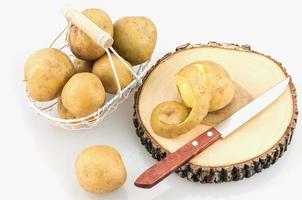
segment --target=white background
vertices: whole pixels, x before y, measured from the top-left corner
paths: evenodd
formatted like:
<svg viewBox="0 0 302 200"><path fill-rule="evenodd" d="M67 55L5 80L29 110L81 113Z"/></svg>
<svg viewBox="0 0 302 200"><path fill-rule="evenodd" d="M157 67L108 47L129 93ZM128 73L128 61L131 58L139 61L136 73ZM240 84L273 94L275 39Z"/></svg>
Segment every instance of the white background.
<svg viewBox="0 0 302 200"><path fill-rule="evenodd" d="M60 8L64 2L56 0L11 0L1 2L0 20L1 27L0 34L1 100L0 177L0 199L6 200L11 199L70 199L74 200L95 199L225 199L297 199L301 197L300 181L302 177L302 150L301 123L298 123L293 140L287 152L277 163L261 173L242 181L216 185L205 185L189 182L173 174L153 189L147 190L137 188L133 186L133 181L142 171L155 162L140 143L135 133L132 123L133 99L132 97L100 125L92 130L72 133L53 126L46 120L35 114L27 104L23 90L23 65L27 57L34 51L48 46L51 40L67 24L64 18L60 13ZM114 21L121 17L131 15L146 15L154 21L158 29L158 42L153 59L153 63L165 53L184 43L204 43L209 41L241 43L248 43L256 50L269 54L282 62L292 76L300 96L302 87L302 62L301 57L302 33L301 24L302 14L300 1L263 1L259 0L247 1L196 1L192 0L178 1L160 1L126 0L120 1L90 0L82 1L68 1L78 9L93 7L100 7L109 13ZM105 144L112 145L120 151L128 171L128 177L126 183L122 188L115 192L101 197L84 192L78 185L74 171L74 161L79 152L84 148L96 144Z"/></svg>

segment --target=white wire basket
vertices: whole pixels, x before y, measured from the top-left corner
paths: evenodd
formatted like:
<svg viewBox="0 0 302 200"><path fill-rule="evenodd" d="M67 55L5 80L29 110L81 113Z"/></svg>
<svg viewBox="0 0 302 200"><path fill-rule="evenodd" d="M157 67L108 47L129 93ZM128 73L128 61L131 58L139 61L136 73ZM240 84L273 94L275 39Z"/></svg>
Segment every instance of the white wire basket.
<svg viewBox="0 0 302 200"><path fill-rule="evenodd" d="M110 51L120 58L120 57L111 46L111 43L105 50L109 58L110 62L115 78L118 88L118 92L114 95L106 93L106 103L95 112L85 117L74 119L63 119L58 116L57 107L57 99L46 102L34 101L36 100L32 99L28 91L25 86L26 96L28 101L30 105L36 112L38 114L47 119L55 125L68 130L76 130L89 129L95 126L99 123L103 121L106 117L116 110L120 104L128 98L130 94L136 90L141 85L141 81L148 71L150 69L149 65L150 59L144 63L134 67L130 67L125 63L126 67L130 70L133 75L134 79L129 85L122 89L121 89L116 72L114 64L110 55ZM54 40L51 44L49 48L56 48L61 50L73 60L76 58L71 52L68 45L68 31L72 23L69 21L68 25ZM99 42L105 42L100 40L105 36L101 35L98 39ZM63 44L59 45L61 39ZM78 15L80 13L75 13ZM73 12L76 10L72 10Z"/></svg>

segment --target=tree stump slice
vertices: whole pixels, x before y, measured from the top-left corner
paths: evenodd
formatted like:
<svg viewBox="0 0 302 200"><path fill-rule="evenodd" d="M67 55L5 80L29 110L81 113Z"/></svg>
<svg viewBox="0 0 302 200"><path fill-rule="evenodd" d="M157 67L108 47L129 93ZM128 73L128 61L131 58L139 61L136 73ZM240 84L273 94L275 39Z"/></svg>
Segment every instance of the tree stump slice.
<svg viewBox="0 0 302 200"><path fill-rule="evenodd" d="M155 159L160 160L171 152L173 152L210 127L206 125L201 124L189 132L174 139L169 139L160 137L153 132L150 123L150 116L152 111L155 106L164 101L171 100L180 100L176 87L175 80L175 75L179 69L188 64L198 60L210 60L218 63L225 67L234 82L244 88L254 99L279 82L289 76L282 64L271 57L250 49L250 45L222 44L214 42L210 42L207 44L199 44L193 45L187 44L176 48L174 52L168 53L155 64L144 78L142 85L135 94L135 99L133 120L137 135L147 150ZM250 177L275 163L283 154L291 141L296 124L298 112L297 107L297 100L295 87L291 79L287 90L271 105L229 136L220 140L192 159L176 171L178 175L194 182L207 183L217 183L235 181Z"/></svg>

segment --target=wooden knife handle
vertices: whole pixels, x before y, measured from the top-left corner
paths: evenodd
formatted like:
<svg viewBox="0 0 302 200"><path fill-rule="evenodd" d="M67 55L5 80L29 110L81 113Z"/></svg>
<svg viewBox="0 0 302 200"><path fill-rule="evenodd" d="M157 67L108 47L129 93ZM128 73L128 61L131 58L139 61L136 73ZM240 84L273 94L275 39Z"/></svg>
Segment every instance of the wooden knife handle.
<svg viewBox="0 0 302 200"><path fill-rule="evenodd" d="M187 162L196 155L206 149L210 145L216 141L221 138L221 134L214 128L211 128L206 131L185 145L183 146L173 153L169 154L163 159L152 166L148 169L142 174L138 177L134 184L138 187L145 188L151 188L177 169L178 168Z"/></svg>

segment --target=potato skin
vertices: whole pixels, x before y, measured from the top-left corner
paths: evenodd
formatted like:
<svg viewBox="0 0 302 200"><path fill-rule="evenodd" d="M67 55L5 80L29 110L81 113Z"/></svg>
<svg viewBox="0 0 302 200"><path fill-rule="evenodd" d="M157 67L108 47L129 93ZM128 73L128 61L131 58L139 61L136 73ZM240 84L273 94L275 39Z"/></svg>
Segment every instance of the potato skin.
<svg viewBox="0 0 302 200"><path fill-rule="evenodd" d="M95 42L86 34L75 26L74 25L70 28L69 33L69 45L71 50L74 55L80 59L84 60L88 60L92 61L97 59L102 56L105 52L103 48L101 47ZM113 37L113 26L112 21L108 14L102 10L98 9L90 8L92 9L87 9L82 12L82 13L98 26L108 33Z"/></svg>
<svg viewBox="0 0 302 200"><path fill-rule="evenodd" d="M99 194L109 193L121 187L125 182L127 177L127 173L124 164L120 155L117 150L109 146L102 145L90 147L81 152L76 161L75 166L78 181L81 187L88 192Z"/></svg>
<svg viewBox="0 0 302 200"><path fill-rule="evenodd" d="M48 101L53 99L57 97L60 93L63 87L68 80L75 72L73 64L67 55L66 55L61 51L57 49L51 48L45 48L47 49L42 49L32 54L28 59L25 65L24 73L27 89L30 95L34 100L41 101Z"/></svg>
<svg viewBox="0 0 302 200"><path fill-rule="evenodd" d="M61 97L58 97L57 102L57 110L60 117L64 119L75 119L75 118L64 106L62 102Z"/></svg>
<svg viewBox="0 0 302 200"><path fill-rule="evenodd" d="M180 70L176 75L176 79L183 79L182 83L187 85L187 87L180 87L177 84L180 94L188 93L181 90L190 90L192 95L192 105L190 113L185 106L180 103L173 101L167 101L160 104L152 111L150 122L153 130L156 134L162 137L169 138L174 138L186 133L192 129L199 124L208 113L211 97L210 91L207 86L205 78L199 73L199 69L193 64L189 64ZM161 115L166 115L169 117L161 117ZM168 118L175 118L173 120Z"/></svg>
<svg viewBox="0 0 302 200"><path fill-rule="evenodd" d="M216 111L223 108L229 104L232 100L235 94L235 88L234 84L226 70L220 65L216 63L209 61L203 61L199 62L196 62L197 65L201 65L203 66L203 70L207 77L207 82L209 87L211 91L212 98L210 102L210 106L209 111L210 112Z"/></svg>
<svg viewBox="0 0 302 200"><path fill-rule="evenodd" d="M126 17L122 18L115 22L114 27L114 42L113 47L122 57L128 61L133 65L141 64L150 59L154 50L156 44L157 38L157 31L155 26L153 22L149 19L145 17L141 16L134 16L132 17Z"/></svg>
<svg viewBox="0 0 302 200"><path fill-rule="evenodd" d="M82 60L77 58L73 60L73 62L76 73L87 72L91 72L92 70L93 63L92 61Z"/></svg>
<svg viewBox="0 0 302 200"><path fill-rule="evenodd" d="M105 100L105 93L104 88L101 82L97 76L91 73L85 72L73 75L63 88L61 98L62 96L62 101L64 106L71 114L77 118L85 117L94 112L98 110L104 104Z"/></svg>
<svg viewBox="0 0 302 200"><path fill-rule="evenodd" d="M189 110L187 107L180 103L176 101L166 101L159 104L153 109L150 120L150 123L154 132L162 137L171 138L177 137L180 134L176 133L176 129L180 129L176 126L183 122L187 118L189 114Z"/></svg>
<svg viewBox="0 0 302 200"><path fill-rule="evenodd" d="M216 63L209 61L198 61L190 64L195 65L196 65L199 70L200 73L205 77L207 86L210 90L211 94L211 99L210 103L209 112L217 111L218 110L223 108L229 104L232 100L234 96L235 92L235 87L232 81L227 72L223 67ZM183 93L182 98L184 102L187 107L192 107L192 94L184 94Z"/></svg>
<svg viewBox="0 0 302 200"><path fill-rule="evenodd" d="M118 88L114 77L113 71L110 64L108 55L105 55L99 59L94 63L93 67L92 72L98 76L102 82L106 92L113 94L117 92ZM116 70L119 80L121 88L121 89L125 88L133 79L133 77L131 73L126 67L121 60L117 58L118 57L113 54L111 54L113 62L115 66ZM126 62L131 68L131 64L126 61Z"/></svg>

